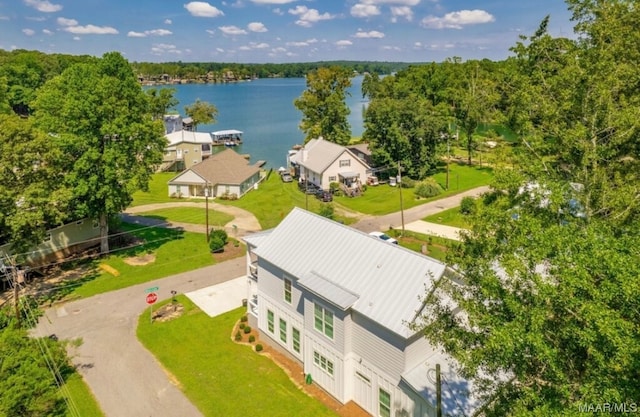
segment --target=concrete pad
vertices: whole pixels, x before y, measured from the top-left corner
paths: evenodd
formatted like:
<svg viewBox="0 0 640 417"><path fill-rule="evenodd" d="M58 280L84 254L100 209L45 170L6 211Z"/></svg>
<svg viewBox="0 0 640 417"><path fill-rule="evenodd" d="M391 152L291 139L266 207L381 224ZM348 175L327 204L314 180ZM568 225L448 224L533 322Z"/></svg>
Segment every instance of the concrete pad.
<svg viewBox="0 0 640 417"><path fill-rule="evenodd" d="M462 229L454 227L437 224L424 221L418 220L405 225L405 229L424 234L436 236L443 237L454 240L461 240L459 234Z"/></svg>
<svg viewBox="0 0 640 417"><path fill-rule="evenodd" d="M211 318L242 306L242 300L247 298L247 276L242 276L219 284L207 287L191 292L184 294Z"/></svg>

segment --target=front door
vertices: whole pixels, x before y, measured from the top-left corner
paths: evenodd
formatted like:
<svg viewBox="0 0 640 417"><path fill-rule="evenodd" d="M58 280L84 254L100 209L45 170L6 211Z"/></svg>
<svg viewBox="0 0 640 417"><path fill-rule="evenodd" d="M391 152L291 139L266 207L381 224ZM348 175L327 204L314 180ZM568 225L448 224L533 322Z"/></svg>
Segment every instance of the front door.
<svg viewBox="0 0 640 417"><path fill-rule="evenodd" d="M354 385L354 401L369 413L373 414L372 391L370 373L361 366L360 369L355 371Z"/></svg>

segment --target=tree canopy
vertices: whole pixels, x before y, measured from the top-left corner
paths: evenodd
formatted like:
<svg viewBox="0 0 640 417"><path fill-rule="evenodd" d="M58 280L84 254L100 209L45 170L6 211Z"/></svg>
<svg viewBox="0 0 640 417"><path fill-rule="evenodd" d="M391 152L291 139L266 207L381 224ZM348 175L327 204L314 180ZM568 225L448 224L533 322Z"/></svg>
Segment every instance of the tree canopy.
<svg viewBox="0 0 640 417"><path fill-rule="evenodd" d="M147 97L140 87L129 65L119 53L108 53L95 63L82 63L70 67L40 88L34 105L36 124L43 130L51 134L51 142L66 154L64 183L73 193L73 207L76 214L99 219L102 238L101 252L108 252L108 219L124 210L131 203L133 191L146 188L154 167L161 163L166 140L163 136L164 129L161 121L152 121Z"/></svg>
<svg viewBox="0 0 640 417"><path fill-rule="evenodd" d="M347 69L339 67L320 68L307 74L306 81L307 88L300 97L294 100L294 104L303 114L300 127L305 134L305 141L322 136L326 140L345 146L351 140L351 132L347 118L350 112L345 101L347 90L351 85L351 74Z"/></svg>
<svg viewBox="0 0 640 417"><path fill-rule="evenodd" d="M213 104L197 99L195 103L185 106L185 111L186 115L192 118L194 131L195 129L196 131L199 124L211 124L216 123L216 118L218 113L218 109Z"/></svg>

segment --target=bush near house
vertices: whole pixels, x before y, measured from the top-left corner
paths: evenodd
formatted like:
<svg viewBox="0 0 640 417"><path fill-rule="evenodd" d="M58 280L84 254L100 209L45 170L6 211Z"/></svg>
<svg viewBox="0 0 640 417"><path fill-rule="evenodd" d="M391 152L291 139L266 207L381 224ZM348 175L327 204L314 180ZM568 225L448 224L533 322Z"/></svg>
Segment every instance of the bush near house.
<svg viewBox="0 0 640 417"><path fill-rule="evenodd" d="M442 189L438 183L433 179L429 178L424 180L417 184L414 191L414 195L423 198L428 198L433 197L439 195L442 191Z"/></svg>
<svg viewBox="0 0 640 417"><path fill-rule="evenodd" d="M210 231L209 240L209 247L212 252L217 252L223 250L225 245L228 240L228 235L225 230L221 229L214 229Z"/></svg>

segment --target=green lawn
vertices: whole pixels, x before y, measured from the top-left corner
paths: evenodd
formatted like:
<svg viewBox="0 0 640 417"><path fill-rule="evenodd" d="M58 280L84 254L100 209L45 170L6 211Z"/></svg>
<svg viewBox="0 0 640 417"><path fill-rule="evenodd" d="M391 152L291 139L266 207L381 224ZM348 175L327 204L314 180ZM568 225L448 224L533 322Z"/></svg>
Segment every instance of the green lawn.
<svg viewBox="0 0 640 417"><path fill-rule="evenodd" d="M391 236L395 237L398 241L399 245L414 251L422 253L423 246L426 245L426 255L435 259L445 262L446 260L447 252L455 245L459 243L456 241L440 237L432 236L410 231L406 231L402 237L400 235L402 230L394 229L386 232Z"/></svg>
<svg viewBox="0 0 640 417"><path fill-rule="evenodd" d="M214 264L214 260L208 248L205 235L156 227L146 228L123 223L121 229L130 231L137 241L145 243L130 249L114 251L106 257L91 261L83 278L71 281L61 286L54 295L55 298L70 297L89 297L93 295L123 288L152 280ZM146 254L155 254L155 261L145 265L130 265L124 262L126 258ZM99 267L100 264L105 264L117 271L117 277Z"/></svg>
<svg viewBox="0 0 640 417"><path fill-rule="evenodd" d="M480 186L489 184L493 176L493 172L490 168L470 166L463 164L450 164L449 183L449 189L436 197L428 199L419 199L415 197L412 188L403 188L401 192L398 188L383 184L376 187L368 187L362 196L353 198L342 196L334 199L340 204L351 210L372 215L382 215L400 211L400 192L402 193L403 208L406 209ZM432 177L445 189L446 184L446 172L443 168Z"/></svg>
<svg viewBox="0 0 640 417"><path fill-rule="evenodd" d="M152 352L165 369L177 378L180 387L196 407L207 417L243 417L249 415L256 415L268 417L287 417L300 415L319 417L336 417L337 415L294 385L284 371L266 357L253 351L251 347L234 343L231 339L233 325L247 309L240 308L214 318L209 317L195 306L185 296L178 296L177 300L185 306L185 314L171 321L150 323L148 310L139 317L137 335L143 345Z"/></svg>
<svg viewBox="0 0 640 417"><path fill-rule="evenodd" d="M188 201L183 199L181 200L169 197L168 192L168 181L178 175L178 173L172 172L162 172L160 173L156 173L152 175L149 185L149 191L147 192L137 191L133 196L133 201L130 206L135 206L158 203L181 201Z"/></svg>
<svg viewBox="0 0 640 417"><path fill-rule="evenodd" d="M428 222L440 224L455 227L461 228L465 229L470 227L466 216L463 215L460 211L460 207L455 207L450 209L449 209L433 215L425 217L423 220Z"/></svg>
<svg viewBox="0 0 640 417"><path fill-rule="evenodd" d="M100 417L104 415L95 398L82 378L78 373L74 373L69 376L62 387L63 396L67 399L68 407L66 414L67 417L84 416Z"/></svg>
<svg viewBox="0 0 640 417"><path fill-rule="evenodd" d="M277 172L273 171L269 177L259 184L258 190L252 190L239 199L234 201L222 200L216 199L217 203L232 205L242 208L254 214L260 223L262 229L269 229L277 226L284 217L295 207L301 207L313 212L318 213L322 205L328 203L323 203L316 199L314 195L306 195L299 190L295 181L290 183L283 183L280 178ZM352 220L338 216L335 219L347 224Z"/></svg>
<svg viewBox="0 0 640 417"><path fill-rule="evenodd" d="M204 204L201 208L197 207L175 207L160 209L142 213L138 215L164 220L165 221L198 224L206 224L206 212ZM218 211L209 209L209 225L221 227L233 220L234 216Z"/></svg>

